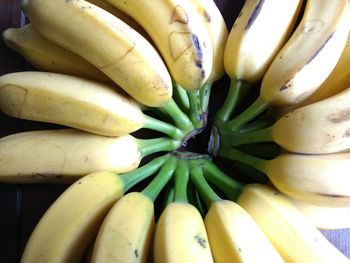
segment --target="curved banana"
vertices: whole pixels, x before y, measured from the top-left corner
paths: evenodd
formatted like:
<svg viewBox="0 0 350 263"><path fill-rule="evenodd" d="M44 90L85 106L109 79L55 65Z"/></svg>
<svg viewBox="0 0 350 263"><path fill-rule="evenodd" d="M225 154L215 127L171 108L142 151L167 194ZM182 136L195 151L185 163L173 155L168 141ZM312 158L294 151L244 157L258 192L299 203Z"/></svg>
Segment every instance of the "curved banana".
<svg viewBox="0 0 350 263"><path fill-rule="evenodd" d="M305 201L294 199L296 198L289 198L292 203L301 211L303 215L309 219L314 226L320 229L326 229L330 230L350 228L350 202L348 206L338 207L323 206L315 205Z"/></svg>
<svg viewBox="0 0 350 263"><path fill-rule="evenodd" d="M166 206L160 217L156 227L154 243L154 263L174 262L189 263L194 261L203 263L208 262L213 262L209 243L203 220L197 208L188 203L182 202L172 202Z"/></svg>
<svg viewBox="0 0 350 263"><path fill-rule="evenodd" d="M301 7L302 1L298 0L289 1L273 0L246 0L240 13L233 25L230 31L226 45L224 55L225 70L231 79L247 82L253 84L261 80L271 62L287 40L292 32L295 23Z"/></svg>
<svg viewBox="0 0 350 263"><path fill-rule="evenodd" d="M147 262L149 249L154 226L154 209L152 200L142 193L136 192L131 192L122 197L111 209L105 218L99 230L95 243L91 260L90 263L97 263L120 262L126 263L131 262Z"/></svg>
<svg viewBox="0 0 350 263"><path fill-rule="evenodd" d="M273 188L265 185L252 184L245 187L237 201L237 203L245 209L253 218L275 247L286 262L310 263L331 262L350 262L347 258L328 241L317 228L316 229L291 202L282 194Z"/></svg>
<svg viewBox="0 0 350 263"><path fill-rule="evenodd" d="M141 155L140 146L135 138L130 135L118 137L108 137L100 136L72 129L63 129L59 130L48 130L24 132L11 135L0 138L0 182L22 183L41 182L71 182L86 174L102 170L112 171L120 173L128 172L137 168L141 160Z"/></svg>
<svg viewBox="0 0 350 263"><path fill-rule="evenodd" d="M23 56L23 57L35 67L40 70L66 74L94 80L106 83L111 83L111 80L104 74L91 64L79 56L46 39L33 29L32 24L28 24L20 28L9 28L4 31L2 36L6 45Z"/></svg>
<svg viewBox="0 0 350 263"><path fill-rule="evenodd" d="M153 46L142 36L122 21L108 12L92 4L85 1L74 0L70 1L60 0L47 1L43 0L25 0L21 2L24 11L29 18L32 25L40 34L59 45L81 56L102 71L123 89L138 101L148 106L157 107L166 103L171 99L172 93L172 85L169 73L161 58Z"/></svg>
<svg viewBox="0 0 350 263"><path fill-rule="evenodd" d="M237 262L245 263L266 262L284 262L284 261L253 219L244 209L232 201L226 200L221 200L213 203L210 207L204 219L209 241L213 255L214 261L218 263Z"/></svg>
<svg viewBox="0 0 350 263"><path fill-rule="evenodd" d="M67 188L59 198L53 203L40 220L31 235L27 243L21 259L21 263L48 263L80 262L84 251L96 234L103 219L113 205L124 193L124 184L122 178L115 174L110 172L96 172L83 177Z"/></svg>
<svg viewBox="0 0 350 263"><path fill-rule="evenodd" d="M186 90L195 90L200 88L206 81L211 73L212 67L213 53L209 36L207 31L198 14L188 1L172 0L163 1L163 0L146 1L132 0L123 1L111 0L105 0L114 6L132 17L143 27L153 40L163 57L175 82L179 84Z"/></svg>

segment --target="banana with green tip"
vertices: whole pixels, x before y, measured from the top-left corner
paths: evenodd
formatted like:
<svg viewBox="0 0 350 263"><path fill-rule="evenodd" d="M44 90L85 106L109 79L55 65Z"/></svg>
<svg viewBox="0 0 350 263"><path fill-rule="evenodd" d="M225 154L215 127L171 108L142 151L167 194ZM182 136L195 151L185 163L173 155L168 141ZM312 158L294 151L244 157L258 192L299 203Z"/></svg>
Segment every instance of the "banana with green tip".
<svg viewBox="0 0 350 263"><path fill-rule="evenodd" d="M130 135L126 135L118 137L105 137L73 129L63 129L59 130L48 130L24 132L11 135L0 138L0 181L10 183L22 183L45 182L65 183L74 181L86 174L102 170L113 171L119 173L124 173L136 169L139 165L142 158L154 152L175 150L180 144L166 138L146 139L137 139Z"/></svg>
<svg viewBox="0 0 350 263"><path fill-rule="evenodd" d="M310 263L315 262L319 263L322 262L326 263L333 262L350 262L348 258L329 242L325 237L284 195L277 190L266 185L251 184L245 186L237 202L241 206L250 214L281 255L286 262Z"/></svg>
<svg viewBox="0 0 350 263"><path fill-rule="evenodd" d="M59 124L106 136L120 136L131 133L144 127L153 129L164 132L169 135L181 140L185 135L177 128L169 124L150 117L146 115L142 112L141 107L136 101L118 91L112 86L69 75L45 72L32 71L28 72L17 72L4 75L0 77L0 109L7 115L18 118Z"/></svg>
<svg viewBox="0 0 350 263"><path fill-rule="evenodd" d="M101 8L88 2L75 0L70 1L60 0L47 1L43 0L22 0L22 7L25 13L28 17L33 27L43 36L61 46L81 56L103 72L117 84L134 98L143 104L153 107L157 107L166 103L171 99L172 93L172 85L171 78L167 69L160 56L153 46L141 35L121 20Z"/></svg>
<svg viewBox="0 0 350 263"><path fill-rule="evenodd" d="M186 90L195 90L200 88L207 80L212 70L213 52L209 36L204 24L193 6L187 1L173 0L161 1L163 0L149 1L127 0L127 1L105 0L117 8L129 15L139 23L150 36L165 60L171 75L175 82L179 84Z"/></svg>

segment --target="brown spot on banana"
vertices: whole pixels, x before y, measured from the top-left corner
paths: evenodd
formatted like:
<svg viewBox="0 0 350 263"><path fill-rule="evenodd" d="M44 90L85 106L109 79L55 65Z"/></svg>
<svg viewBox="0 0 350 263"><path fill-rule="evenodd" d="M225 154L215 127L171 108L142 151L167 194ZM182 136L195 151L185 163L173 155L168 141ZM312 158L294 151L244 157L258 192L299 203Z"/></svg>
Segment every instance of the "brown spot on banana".
<svg viewBox="0 0 350 263"><path fill-rule="evenodd" d="M188 16L186 12L181 6L177 5L174 9L169 21L169 24L175 23L175 22L179 23L186 24L189 22Z"/></svg>
<svg viewBox="0 0 350 263"><path fill-rule="evenodd" d="M209 24L210 23L212 19L211 18L210 14L204 9L203 12L203 17L205 18L205 22L206 20Z"/></svg>
<svg viewBox="0 0 350 263"><path fill-rule="evenodd" d="M342 137L345 138L350 137L350 129L347 129L343 135Z"/></svg>
<svg viewBox="0 0 350 263"><path fill-rule="evenodd" d="M111 63L99 66L98 67L101 71L105 70L105 69L117 67L117 65L121 63L134 49L136 45L134 42L130 42L132 43L125 53L115 61L114 61Z"/></svg>
<svg viewBox="0 0 350 263"><path fill-rule="evenodd" d="M327 119L331 122L334 123L339 123L350 120L350 109L346 109L336 113L335 113L328 115Z"/></svg>
<svg viewBox="0 0 350 263"><path fill-rule="evenodd" d="M194 238L199 245L204 248L208 247L207 246L207 242L206 238L205 238L199 233L197 233L194 237Z"/></svg>

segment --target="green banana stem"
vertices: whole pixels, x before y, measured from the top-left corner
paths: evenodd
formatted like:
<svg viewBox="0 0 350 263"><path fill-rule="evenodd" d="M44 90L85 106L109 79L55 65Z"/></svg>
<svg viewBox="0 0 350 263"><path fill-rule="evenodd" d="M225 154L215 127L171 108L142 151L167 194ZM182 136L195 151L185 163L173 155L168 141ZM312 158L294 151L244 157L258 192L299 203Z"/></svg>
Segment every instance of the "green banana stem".
<svg viewBox="0 0 350 263"><path fill-rule="evenodd" d="M270 127L258 130L254 130L249 132L241 133L232 133L229 139L229 142L231 146L237 146L245 144L274 141L273 140L272 135L272 127L274 126L270 126Z"/></svg>
<svg viewBox="0 0 350 263"><path fill-rule="evenodd" d="M269 127L269 126L273 125L274 121L270 115L271 114L266 113L258 119L249 123L241 128L239 131L240 133L244 133L253 131L258 130Z"/></svg>
<svg viewBox="0 0 350 263"><path fill-rule="evenodd" d="M190 182L189 180L188 189L188 195L189 203L195 206L200 213L203 217L205 216L207 212L207 208L202 199L196 187L191 180Z"/></svg>
<svg viewBox="0 0 350 263"><path fill-rule="evenodd" d="M170 124L159 120L155 118L145 115L146 122L145 123L143 127L144 128L152 129L152 130L160 132L165 134L173 138L182 141L180 140L184 139L185 135L181 130Z"/></svg>
<svg viewBox="0 0 350 263"><path fill-rule="evenodd" d="M193 182L204 201L204 202L208 208L210 207L212 203L218 201L222 200L215 192L210 186L207 182L203 174L202 164L202 160L192 160L194 161L190 161L190 178L192 182Z"/></svg>
<svg viewBox="0 0 350 263"><path fill-rule="evenodd" d="M175 190L174 189L174 185L173 180L166 185L166 186L164 198L162 203L160 211L163 211L168 204L174 201L174 194Z"/></svg>
<svg viewBox="0 0 350 263"><path fill-rule="evenodd" d="M172 98L169 102L162 106L158 108L161 112L165 113L174 121L176 126L180 129L186 134L187 134L191 133L194 129L194 127L189 117L183 112L181 110L177 104L175 102Z"/></svg>
<svg viewBox="0 0 350 263"><path fill-rule="evenodd" d="M198 89L199 90L189 91L187 92L190 104L190 109L189 116L193 124L196 129L201 129L206 125L207 115L206 117L206 112L202 112L201 106L200 95L200 90Z"/></svg>
<svg viewBox="0 0 350 263"><path fill-rule="evenodd" d="M173 96L175 100L175 101L181 110L186 113L189 113L190 108L190 104L189 99L187 93L187 91L181 87L182 86L176 83L173 86Z"/></svg>
<svg viewBox="0 0 350 263"><path fill-rule="evenodd" d="M209 82L206 82L201 88L199 91L200 92L199 97L200 95L200 104L201 112L207 114L208 110L209 103L211 92L211 90L213 83Z"/></svg>
<svg viewBox="0 0 350 263"><path fill-rule="evenodd" d="M242 80L239 80L231 79L230 87L228 93L226 97L223 105L217 112L214 118L214 124L218 126L228 121L241 100L245 96L252 84Z"/></svg>
<svg viewBox="0 0 350 263"><path fill-rule="evenodd" d="M165 137L159 137L161 138L147 139L136 139L137 141L138 147L141 154L141 158L143 158L151 154L164 151L173 151L177 149L181 146L181 141L176 140Z"/></svg>
<svg viewBox="0 0 350 263"><path fill-rule="evenodd" d="M265 173L265 168L268 162L268 160L256 157L234 148L230 149L226 148L221 151L219 151L219 156L223 157L230 160L239 162L245 164L254 168L261 172Z"/></svg>
<svg viewBox="0 0 350 263"><path fill-rule="evenodd" d="M236 200L240 194L244 186L243 184L233 179L233 178L226 174L218 168L215 164L210 161L204 159L203 164L203 169L204 177L214 185L220 189L230 200Z"/></svg>
<svg viewBox="0 0 350 263"><path fill-rule="evenodd" d="M152 175L159 170L160 167L170 158L170 154L168 154L161 156L153 159L153 160L139 168L130 172L128 172L120 176L124 183L125 192L126 192L132 187L138 183Z"/></svg>
<svg viewBox="0 0 350 263"><path fill-rule="evenodd" d="M174 196L174 200L179 202L183 202L187 203L188 202L187 193L187 187L189 179L189 169L187 163L187 161L183 159L179 159L178 161L178 165L175 171L175 181Z"/></svg>
<svg viewBox="0 0 350 263"><path fill-rule="evenodd" d="M159 172L156 176L142 191L143 194L147 196L154 202L160 192L170 180L172 177L176 168L177 162L177 158L171 155L161 167Z"/></svg>
<svg viewBox="0 0 350 263"><path fill-rule="evenodd" d="M240 130L243 126L267 109L268 105L269 104L265 102L260 98L262 97L258 97L253 103L240 114L238 116L224 124L224 128L226 128L232 131L236 131Z"/></svg>

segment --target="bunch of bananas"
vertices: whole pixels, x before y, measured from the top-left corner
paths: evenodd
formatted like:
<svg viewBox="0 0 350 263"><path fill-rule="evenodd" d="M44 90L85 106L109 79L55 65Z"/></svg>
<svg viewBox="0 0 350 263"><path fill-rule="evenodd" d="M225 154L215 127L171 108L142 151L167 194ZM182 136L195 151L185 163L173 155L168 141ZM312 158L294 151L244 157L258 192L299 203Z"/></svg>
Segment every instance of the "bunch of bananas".
<svg viewBox="0 0 350 263"><path fill-rule="evenodd" d="M347 258L324 237L319 229L350 228L350 178L346 170L350 167L350 110L346 103L350 98L350 4L348 0L246 0L230 32L214 0L141 0L22 0L22 8L30 23L19 28L9 28L3 32L3 38L8 47L18 52L38 70L0 75L0 110L11 117L61 125L62 129L40 130L17 133L0 138L0 181L7 183L55 182L71 184L45 213L30 236L21 259L22 263L43 262L160 262L350 262ZM228 93L211 120L208 116L212 93L219 92L211 87L226 74L231 80ZM189 151L187 144L208 126L211 130L207 155ZM225 159L232 174L225 173L216 160Z"/></svg>

